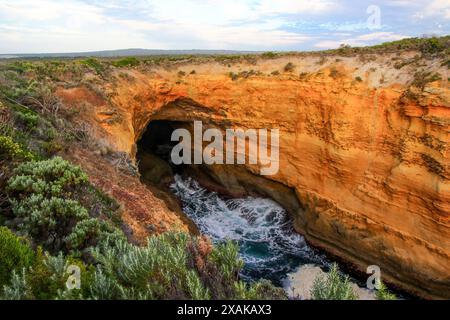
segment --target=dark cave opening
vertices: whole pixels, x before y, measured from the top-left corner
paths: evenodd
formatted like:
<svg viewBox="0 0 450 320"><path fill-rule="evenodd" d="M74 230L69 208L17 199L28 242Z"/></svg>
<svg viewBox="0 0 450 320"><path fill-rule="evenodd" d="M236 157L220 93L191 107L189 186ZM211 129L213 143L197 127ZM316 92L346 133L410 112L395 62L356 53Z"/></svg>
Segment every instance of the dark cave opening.
<svg viewBox="0 0 450 320"><path fill-rule="evenodd" d="M138 162L142 180L148 183L159 186L167 187L173 179L174 174L182 174L184 165L175 165L171 160L170 154L172 149L178 142L176 141L171 141L172 132L176 129L183 126L183 122L160 120L154 120L149 123L145 131L137 143L137 153L136 158Z"/></svg>

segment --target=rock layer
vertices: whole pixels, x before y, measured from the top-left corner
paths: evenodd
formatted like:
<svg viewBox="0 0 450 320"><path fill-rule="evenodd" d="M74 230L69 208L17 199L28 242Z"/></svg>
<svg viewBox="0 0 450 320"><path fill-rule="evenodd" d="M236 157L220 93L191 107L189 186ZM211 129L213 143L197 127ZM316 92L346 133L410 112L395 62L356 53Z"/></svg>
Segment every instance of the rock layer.
<svg viewBox="0 0 450 320"><path fill-rule="evenodd" d="M390 62L393 56L379 57L368 62L364 59L328 57L325 64L317 57L288 57L260 61L255 65L236 64L231 66L215 63L192 65L181 64L177 70L127 71L127 77L118 76L113 87L107 89L113 94L110 103L117 121L109 121L103 105L94 106L90 119L104 130L106 139L117 149L135 155L135 144L151 120L193 121L202 120L205 126L220 128L280 128L280 170L276 175L264 177L295 191L300 208L293 214L296 228L308 241L351 263L364 272L368 265L380 265L383 279L422 296L432 298L450 298L450 208L449 155L450 94L448 79L427 84L423 90L410 86L415 71L406 67L397 71ZM256 71L250 76L233 80L227 73L240 71L250 67ZM296 66L295 72L270 75L273 69L281 70L288 61ZM428 67L440 72L443 79L447 79L450 73L431 60ZM246 165L247 171L258 175L259 167ZM70 93L61 89L60 96L64 98ZM189 75L180 77L179 70Z"/></svg>

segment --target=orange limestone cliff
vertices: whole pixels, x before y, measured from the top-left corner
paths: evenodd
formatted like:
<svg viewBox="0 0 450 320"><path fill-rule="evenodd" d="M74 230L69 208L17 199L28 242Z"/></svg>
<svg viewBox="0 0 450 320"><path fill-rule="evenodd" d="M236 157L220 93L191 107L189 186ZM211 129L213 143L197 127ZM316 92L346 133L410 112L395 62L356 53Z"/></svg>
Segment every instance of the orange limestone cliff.
<svg viewBox="0 0 450 320"><path fill-rule="evenodd" d="M423 61L422 68L440 73L441 80L417 84L420 76L413 66L393 68L394 55L359 57L284 56L279 58L228 64L213 62L180 64L170 69L155 67L148 70L117 70L114 83L102 88L112 99L97 104L94 92L87 93L93 101L85 116L102 129L104 139L117 149L135 155L137 142L150 120L202 121L207 126L219 128L280 128L280 169L276 175L263 177L280 183L294 191L300 205L297 211L292 213L297 231L304 235L309 242L352 264L364 273L369 265L380 265L383 279L425 297L450 298L450 203L449 138L450 110L449 69L432 60ZM76 90L90 91L85 88L60 89L60 96L67 99ZM250 165L245 168L256 175L259 171L257 166ZM289 62L294 63L294 71L282 69ZM403 54L405 59L416 54L412 52Z"/></svg>

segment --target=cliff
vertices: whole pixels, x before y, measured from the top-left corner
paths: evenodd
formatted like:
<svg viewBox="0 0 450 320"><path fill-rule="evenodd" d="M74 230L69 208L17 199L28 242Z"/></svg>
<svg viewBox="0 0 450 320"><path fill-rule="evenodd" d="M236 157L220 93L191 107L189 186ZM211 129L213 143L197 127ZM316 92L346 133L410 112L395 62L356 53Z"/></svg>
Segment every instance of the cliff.
<svg viewBox="0 0 450 320"><path fill-rule="evenodd" d="M68 106L84 104L82 116L97 129L97 134L115 149L136 156L136 143L151 120L193 121L201 120L209 126L219 128L280 128L280 169L277 175L263 177L279 184L271 188L289 188L295 195L300 207L290 210L297 230L311 243L354 265L364 273L368 265L379 265L386 281L428 298L450 298L450 206L449 137L450 109L449 70L439 59L417 60L415 51L401 54L367 55L344 57L332 55L287 55L271 59L225 63L213 61L199 62L181 62L172 66L116 70L111 81L97 85L100 93L84 85L73 88L59 88L58 95ZM242 172L223 173L221 168L209 168L222 178L246 179ZM160 206L159 212L169 220L180 222L179 213ZM258 167L248 165L245 171L258 175ZM284 68L291 62L294 68ZM439 80L433 73L440 73ZM153 213L152 220L159 220Z"/></svg>

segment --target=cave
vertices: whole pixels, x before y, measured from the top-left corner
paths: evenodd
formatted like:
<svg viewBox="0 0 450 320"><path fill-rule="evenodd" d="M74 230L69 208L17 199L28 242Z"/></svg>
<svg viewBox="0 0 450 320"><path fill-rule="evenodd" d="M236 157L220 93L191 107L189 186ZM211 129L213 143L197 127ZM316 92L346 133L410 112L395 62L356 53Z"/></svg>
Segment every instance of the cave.
<svg viewBox="0 0 450 320"><path fill-rule="evenodd" d="M167 192L175 174L185 175L193 177L206 189L217 192L226 198L236 198L248 196L258 196L270 198L280 204L298 223L299 211L304 210L296 197L295 190L285 185L254 173L250 171L243 165L214 164L210 165L203 164L175 165L171 160L170 154L172 149L179 141L171 141L172 132L179 127L192 131L192 122L182 121L162 120L158 119L150 121L137 143L137 152L136 157L142 182L161 188Z"/></svg>
<svg viewBox="0 0 450 320"><path fill-rule="evenodd" d="M149 183L163 187L170 183L172 176L176 173L182 173L183 169L183 165L175 165L170 159L170 155L171 149L175 146L177 142L172 142L171 139L172 132L177 128L182 126L181 122L161 120L156 120L150 122L137 144L137 152L136 157L141 175L143 181Z"/></svg>
<svg viewBox="0 0 450 320"><path fill-rule="evenodd" d="M294 190L286 186L249 171L242 165L223 165L189 164L175 165L171 160L171 150L179 141L171 141L172 134L175 129L182 128L189 130L193 129L193 122L164 120L150 120L136 145L137 149L136 158L142 182L159 198L164 201L171 210L176 212L185 219L193 233L198 234L202 233L211 236L204 228L205 224L199 223L198 216L192 214L195 203L185 204L190 201L191 193L180 195L174 187L180 177L186 181L193 180L206 190L208 200L200 197L201 201L207 202L213 197L217 197L220 203L226 203L231 204L230 211L236 210L235 214L243 216L237 218L243 225L237 228L248 228L252 230L252 224L257 221L259 215L273 220L273 226L270 220L259 222L262 228L271 228L272 232L284 234L284 232L297 234L293 225L294 219L301 207L296 197ZM254 255L267 258L267 267L264 263L256 267L251 265L244 268L242 276L246 279L259 279L268 277L277 285L282 286L281 278L285 277L287 269L294 270L303 259L312 262L304 257L300 258L283 252L283 262L277 261L268 258L273 253L268 245L260 242L243 241L241 245L246 255ZM261 211L253 210L251 200L245 205L246 199L263 198L272 201L273 205ZM221 206L209 208L203 214L218 215L218 220L225 218L229 222L234 219L228 214L221 216ZM259 236L265 232L258 233L253 230L253 237ZM271 268L280 269L275 272L266 271ZM284 221L278 218L277 214L282 214ZM280 249L284 245L284 241L279 241ZM266 213L274 208L278 212ZM244 221L248 217L249 225ZM193 199L199 194L192 194ZM240 204L233 204L236 199ZM290 227L286 226L289 221ZM303 242L299 241L302 247Z"/></svg>

